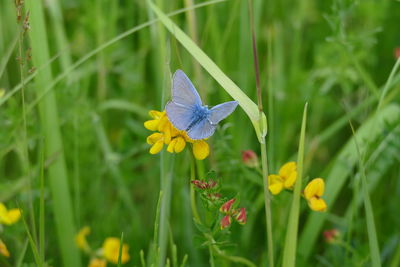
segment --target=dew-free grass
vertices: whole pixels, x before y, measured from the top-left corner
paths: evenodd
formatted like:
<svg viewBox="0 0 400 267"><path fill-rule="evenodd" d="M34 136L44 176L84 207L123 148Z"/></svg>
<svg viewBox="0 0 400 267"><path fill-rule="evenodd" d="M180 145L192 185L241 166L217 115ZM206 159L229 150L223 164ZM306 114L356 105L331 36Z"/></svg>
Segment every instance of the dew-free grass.
<svg viewBox="0 0 400 267"><path fill-rule="evenodd" d="M350 2L337 0L324 2L312 0L296 3L284 1L141 1L122 2L121 1L0 1L0 93L0 168L0 200L8 208L22 208L23 218L11 225L0 223L0 237L10 253L9 258L0 253L0 266L87 266L94 259L104 262L104 241L111 237L118 251L107 250L114 259L124 255L117 247L128 245L129 261L120 266L281 266L398 266L400 257L397 208L399 204L399 100L400 82L398 51L400 44L397 23L400 5L397 1ZM242 106L221 124L215 135L208 139L209 155L203 160L193 163L191 146L177 154L150 155L146 137L151 133L143 127L149 110L162 110L169 99L171 75L177 69L183 69L199 91L205 103L211 106L235 98ZM219 193L227 201L235 198L239 205L231 210L231 224L222 231L220 225L224 214L210 208L208 194L194 189L190 179L209 181L218 178ZM301 187L285 188L277 196L269 193L267 175L279 173L279 168L289 161L299 163L303 154ZM325 213L311 210L303 191L314 178L321 178L326 183L322 197L327 206ZM86 225L92 229L86 239L92 249L91 254L79 249L74 236ZM304 104L308 102L306 131L301 154L299 148ZM258 165L247 166L240 155L250 149L257 157ZM242 208L246 208L246 224L240 225L233 216ZM261 122L257 87L261 89L262 110L268 120ZM259 84L254 64L253 32L255 37ZM271 229L269 234L266 220L269 215ZM349 120L354 125L354 135L349 126ZM21 42L21 31L26 31Z"/></svg>

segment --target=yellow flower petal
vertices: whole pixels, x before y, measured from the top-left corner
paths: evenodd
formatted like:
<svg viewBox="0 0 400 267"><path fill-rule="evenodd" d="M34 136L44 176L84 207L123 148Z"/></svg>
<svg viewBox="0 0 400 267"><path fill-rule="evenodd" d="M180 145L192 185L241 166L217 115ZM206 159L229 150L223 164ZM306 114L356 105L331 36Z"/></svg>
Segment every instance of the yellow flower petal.
<svg viewBox="0 0 400 267"><path fill-rule="evenodd" d="M164 136L164 142L165 144L169 144L171 141L171 126L167 125L169 126L164 127L164 132L163 130Z"/></svg>
<svg viewBox="0 0 400 267"><path fill-rule="evenodd" d="M163 139L158 140L155 144L152 144L154 145L150 148L149 153L152 154L156 154L160 152L162 150L164 143Z"/></svg>
<svg viewBox="0 0 400 267"><path fill-rule="evenodd" d="M105 240L102 247L103 254L105 259L106 259L110 262L116 264L118 263L119 252L120 248L120 241L119 239L114 237L110 237ZM127 262L130 258L129 253L129 247L127 244L123 244L122 248L121 259L121 263L123 264Z"/></svg>
<svg viewBox="0 0 400 267"><path fill-rule="evenodd" d="M186 143L184 139L185 138L178 136L180 137L177 137L173 140L177 140L176 143L175 147L174 148L175 153L179 153L183 151L186 145Z"/></svg>
<svg viewBox="0 0 400 267"><path fill-rule="evenodd" d="M90 248L87 242L86 238L90 233L90 227L86 226L82 228L75 237L75 242L77 246L77 247L85 251L90 251Z"/></svg>
<svg viewBox="0 0 400 267"><path fill-rule="evenodd" d="M163 138L163 134L161 133L155 133L151 134L150 136L148 136L146 140L148 144L152 144L152 145L156 143L158 141Z"/></svg>
<svg viewBox="0 0 400 267"><path fill-rule="evenodd" d="M209 146L205 141L201 140L197 141L196 140L193 144L193 153L196 159L201 160L205 159L209 154Z"/></svg>
<svg viewBox="0 0 400 267"><path fill-rule="evenodd" d="M287 190L288 189L292 188L294 184L296 181L297 175L297 171L292 171L289 175L285 180L284 182L284 186Z"/></svg>
<svg viewBox="0 0 400 267"><path fill-rule="evenodd" d="M149 114L152 118L156 119L160 119L164 114L165 116L165 111L160 112L160 111L155 110L151 110L150 112L149 110Z"/></svg>
<svg viewBox="0 0 400 267"><path fill-rule="evenodd" d="M0 242L0 254L7 258L10 257L10 254L5 244L1 239Z"/></svg>
<svg viewBox="0 0 400 267"><path fill-rule="evenodd" d="M173 138L175 139L172 139L167 148L167 151L170 153L174 153L174 149L177 142L177 138Z"/></svg>
<svg viewBox="0 0 400 267"><path fill-rule="evenodd" d="M144 125L145 128L152 131L156 131L158 127L159 123L159 120L149 120L145 122Z"/></svg>
<svg viewBox="0 0 400 267"><path fill-rule="evenodd" d="M308 200L315 196L321 197L323 195L324 191L324 180L320 178L316 178L309 182L308 184L304 190L304 197Z"/></svg>
<svg viewBox="0 0 400 267"><path fill-rule="evenodd" d="M327 209L327 205L325 201L321 198L317 197L312 197L312 198L308 200L309 207L313 210L316 211L322 212L326 210Z"/></svg>
<svg viewBox="0 0 400 267"><path fill-rule="evenodd" d="M107 263L106 260L102 259L95 258L91 259L91 260L88 266L89 267L106 267Z"/></svg>
<svg viewBox="0 0 400 267"><path fill-rule="evenodd" d="M15 223L19 220L21 216L21 212L20 209L11 209L10 211L9 209L8 216L10 224L14 224Z"/></svg>
<svg viewBox="0 0 400 267"><path fill-rule="evenodd" d="M0 202L0 223L8 225L14 224L15 223L20 219L21 215L21 211L18 209L14 209L8 210L4 204Z"/></svg>
<svg viewBox="0 0 400 267"><path fill-rule="evenodd" d="M275 195L279 194L283 189L284 184L282 178L279 176L273 174L268 176L269 189L272 194Z"/></svg>
<svg viewBox="0 0 400 267"><path fill-rule="evenodd" d="M289 179L293 172L296 172L297 167L296 162L288 162L281 167L279 171L279 176L280 176L285 180ZM296 178L297 177L293 178L296 179Z"/></svg>

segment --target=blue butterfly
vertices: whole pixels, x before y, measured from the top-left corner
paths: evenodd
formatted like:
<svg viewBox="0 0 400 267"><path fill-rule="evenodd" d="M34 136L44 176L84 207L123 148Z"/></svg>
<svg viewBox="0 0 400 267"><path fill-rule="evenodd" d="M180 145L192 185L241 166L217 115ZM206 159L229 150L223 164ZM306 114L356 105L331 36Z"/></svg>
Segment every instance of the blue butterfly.
<svg viewBox="0 0 400 267"><path fill-rule="evenodd" d="M219 122L232 113L238 105L237 101L226 102L213 107L210 109L206 106L203 105L200 97L194 86L182 70L177 70L174 75L172 89L172 100L167 103L166 108L166 112L169 119L175 128L186 131L190 138L196 140L207 138L213 135Z"/></svg>

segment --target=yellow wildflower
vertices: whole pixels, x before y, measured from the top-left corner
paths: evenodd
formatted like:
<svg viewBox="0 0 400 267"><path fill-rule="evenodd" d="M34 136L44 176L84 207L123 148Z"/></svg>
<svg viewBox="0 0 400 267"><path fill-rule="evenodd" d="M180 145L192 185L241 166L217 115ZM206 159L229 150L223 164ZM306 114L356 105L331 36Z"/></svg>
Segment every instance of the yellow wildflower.
<svg viewBox="0 0 400 267"><path fill-rule="evenodd" d="M167 151L170 153L178 153L182 152L185 148L187 143L191 143L193 146L193 154L197 160L201 160L205 159L209 154L209 145L203 140L194 140L189 137L186 132L176 129L169 120L167 116L165 111L159 112L161 111L152 110L148 113L152 119L145 122L144 125L146 129L156 132L147 137L147 143L151 145L150 154L157 154L163 149L164 145L167 145Z"/></svg>
<svg viewBox="0 0 400 267"><path fill-rule="evenodd" d="M278 194L284 189L291 189L293 186L296 180L297 176L297 167L296 162L288 162L281 167L278 175L274 174L269 175L268 177L269 185L269 189L273 195L277 195Z"/></svg>
<svg viewBox="0 0 400 267"><path fill-rule="evenodd" d="M327 209L327 205L325 201L321 198L324 193L324 186L325 188L324 180L320 178L316 178L309 182L308 184L304 190L304 196L307 201L310 208L315 211L319 211L321 212L326 210Z"/></svg>
<svg viewBox="0 0 400 267"><path fill-rule="evenodd" d="M82 228L75 237L75 240L77 247L87 252L91 251L90 250L90 247L88 243L87 242L86 238L90 233L90 227L86 226Z"/></svg>
<svg viewBox="0 0 400 267"><path fill-rule="evenodd" d="M0 239L0 254L7 258L10 257L10 254L4 242Z"/></svg>
<svg viewBox="0 0 400 267"><path fill-rule="evenodd" d="M0 223L3 224L10 225L15 223L19 220L21 216L21 212L20 209L12 209L8 210L4 204L0 202Z"/></svg>
<svg viewBox="0 0 400 267"><path fill-rule="evenodd" d="M104 257L105 258L110 262L116 264L118 263L119 254L120 246L120 241L118 238L112 237L108 237L104 242L102 248L103 253ZM130 258L129 253L129 247L127 244L123 244L122 248L121 259L121 263L123 264L127 262Z"/></svg>
<svg viewBox="0 0 400 267"><path fill-rule="evenodd" d="M89 267L106 267L107 263L106 260L102 259L95 258L91 259L91 260L88 266Z"/></svg>

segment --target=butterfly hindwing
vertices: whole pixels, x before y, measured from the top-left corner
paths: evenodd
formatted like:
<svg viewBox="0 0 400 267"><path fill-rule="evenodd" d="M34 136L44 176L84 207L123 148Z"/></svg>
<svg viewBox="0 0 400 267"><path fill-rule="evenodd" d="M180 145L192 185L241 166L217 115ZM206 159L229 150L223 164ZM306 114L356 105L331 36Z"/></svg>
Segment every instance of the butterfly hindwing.
<svg viewBox="0 0 400 267"><path fill-rule="evenodd" d="M214 134L216 127L216 125L211 124L211 123L208 118L204 118L196 123L195 125L188 130L188 134L191 139L198 140L207 138Z"/></svg>
<svg viewBox="0 0 400 267"><path fill-rule="evenodd" d="M218 124L219 122L228 116L234 111L238 104L238 102L236 101L230 101L228 102L227 102L217 105L210 109L210 113L209 118L210 122L214 125Z"/></svg>

